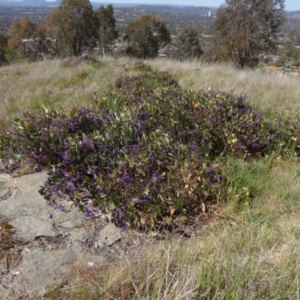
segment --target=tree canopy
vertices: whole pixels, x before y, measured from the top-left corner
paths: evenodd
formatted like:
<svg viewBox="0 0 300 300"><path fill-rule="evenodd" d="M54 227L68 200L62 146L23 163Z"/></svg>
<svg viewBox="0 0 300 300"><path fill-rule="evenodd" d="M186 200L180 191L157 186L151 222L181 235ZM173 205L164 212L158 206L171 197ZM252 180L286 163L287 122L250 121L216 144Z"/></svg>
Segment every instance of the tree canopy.
<svg viewBox="0 0 300 300"><path fill-rule="evenodd" d="M37 25L26 16L19 21L16 20L12 22L9 28L10 35L15 36L17 36L22 39L27 39L32 38L33 35L36 29Z"/></svg>
<svg viewBox="0 0 300 300"><path fill-rule="evenodd" d="M18 50L22 51L24 55L28 56L31 51L30 44L29 40L33 37L37 27L37 25L26 16L19 20L21 21L16 20L11 23L9 28L10 38L8 42L9 47ZM23 40L27 40L27 43L23 43L22 39Z"/></svg>
<svg viewBox="0 0 300 300"><path fill-rule="evenodd" d="M149 58L157 56L158 51L160 46L171 41L169 29L164 21L152 15L144 15L127 25L125 39L129 44L127 48L127 54L140 58Z"/></svg>
<svg viewBox="0 0 300 300"><path fill-rule="evenodd" d="M25 57L28 58L34 58L38 52L42 51L46 52L47 48L45 44L46 38L46 30L44 24L39 24L39 25L26 16L19 20L15 20L10 24L9 31L9 38L7 42L7 46L5 50L5 54L8 60L11 61L17 60Z"/></svg>
<svg viewBox="0 0 300 300"><path fill-rule="evenodd" d="M1 31L0 32L0 66L7 64L8 62L5 56L5 47L6 49L8 39L6 35Z"/></svg>
<svg viewBox="0 0 300 300"><path fill-rule="evenodd" d="M280 27L283 23L285 19L283 10L284 6L284 0L266 0L262 1L254 0L226 0L224 4L218 9L214 25L215 31L215 35L213 40L214 48L221 58L226 58L231 60L235 63L237 67L242 68L250 65L256 62L259 54L263 52L270 52L276 48L275 40Z"/></svg>
<svg viewBox="0 0 300 300"><path fill-rule="evenodd" d="M116 29L116 20L114 16L114 12L113 7L110 3L106 8L104 6L100 6L96 13L96 15L98 23L98 37L103 54L103 56L106 56L106 51L107 53L109 43L110 43L117 38L118 38L118 33Z"/></svg>
<svg viewBox="0 0 300 300"><path fill-rule="evenodd" d="M200 42L200 38L199 35L196 30L192 27L186 27L179 35L175 44L175 49L172 55L172 58L182 61L188 59L195 58L199 58L203 53Z"/></svg>
<svg viewBox="0 0 300 300"><path fill-rule="evenodd" d="M53 38L57 39L58 47L67 54L72 54L76 56L80 55L84 46L90 45L96 37L96 26L95 17L90 0L62 0L62 1L58 9L50 12L47 17L46 22L49 34L50 33Z"/></svg>

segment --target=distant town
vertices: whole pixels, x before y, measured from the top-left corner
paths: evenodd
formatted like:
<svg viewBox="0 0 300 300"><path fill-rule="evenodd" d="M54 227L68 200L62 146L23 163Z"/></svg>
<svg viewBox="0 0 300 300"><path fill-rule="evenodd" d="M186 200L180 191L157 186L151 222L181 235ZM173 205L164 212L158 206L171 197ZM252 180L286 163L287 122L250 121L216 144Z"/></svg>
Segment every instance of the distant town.
<svg viewBox="0 0 300 300"><path fill-rule="evenodd" d="M150 14L155 16L165 21L172 34L172 39L175 39L181 33L184 28L191 27L195 29L199 34L204 51L209 43L210 39L214 32L213 26L217 10L217 7L203 7L189 6L167 5L150 5L128 4L114 4L114 14L116 21L116 27L120 37L114 42L113 49L117 53L123 49L123 37L127 25L143 15ZM260 60L259 65L271 70L284 70L284 73L297 72L300 65L300 11L285 12L287 21L280 31L277 41L278 50L275 54L266 53L260 56ZM39 24L43 24L47 15L52 10L59 6L60 1L48 2L41 0L30 0L16 1L0 0L0 29L3 33L8 34L11 22L15 20L20 20L25 16L35 23ZM173 47L168 46L164 51L160 51L159 55L163 57L168 56ZM90 2L95 10L102 4L100 3Z"/></svg>

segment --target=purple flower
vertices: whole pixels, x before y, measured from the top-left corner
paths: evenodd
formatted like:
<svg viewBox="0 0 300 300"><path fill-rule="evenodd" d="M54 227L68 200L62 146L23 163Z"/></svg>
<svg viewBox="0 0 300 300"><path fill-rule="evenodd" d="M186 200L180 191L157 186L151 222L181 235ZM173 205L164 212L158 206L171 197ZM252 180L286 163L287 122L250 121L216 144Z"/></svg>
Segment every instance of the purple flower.
<svg viewBox="0 0 300 300"><path fill-rule="evenodd" d="M37 172L41 172L42 171L42 167L39 165L35 167L35 171Z"/></svg>
<svg viewBox="0 0 300 300"><path fill-rule="evenodd" d="M252 150L257 152L260 151L261 148L259 144L255 142L254 143L250 145L250 147Z"/></svg>
<svg viewBox="0 0 300 300"><path fill-rule="evenodd" d="M219 173L218 175L217 173L216 178L218 181L222 181L224 179Z"/></svg>
<svg viewBox="0 0 300 300"><path fill-rule="evenodd" d="M95 216L95 208L90 209L86 207L85 206L83 213L86 217L94 218Z"/></svg>
<svg viewBox="0 0 300 300"><path fill-rule="evenodd" d="M108 212L107 209L109 205L110 204L106 203L103 205L102 206L100 210L101 213L106 214Z"/></svg>
<svg viewBox="0 0 300 300"><path fill-rule="evenodd" d="M113 214L116 219L116 220L121 221L123 218L123 213L121 209L119 208L115 208L117 209L114 209L112 213L113 213Z"/></svg>
<svg viewBox="0 0 300 300"><path fill-rule="evenodd" d="M127 222L121 229L121 231L126 232L129 228L129 226Z"/></svg>
<svg viewBox="0 0 300 300"><path fill-rule="evenodd" d="M66 190L70 192L75 192L76 190L76 188L72 182L73 181L69 181L66 186Z"/></svg>
<svg viewBox="0 0 300 300"><path fill-rule="evenodd" d="M142 205L145 201L145 200L139 198L135 200L135 204L138 205Z"/></svg>
<svg viewBox="0 0 300 300"><path fill-rule="evenodd" d="M89 197L90 196L90 192L87 190L85 190L84 195L83 193L82 199L85 199Z"/></svg>
<svg viewBox="0 0 300 300"><path fill-rule="evenodd" d="M63 212L66 212L66 210L64 206L62 205L55 205L54 208Z"/></svg>
<svg viewBox="0 0 300 300"><path fill-rule="evenodd" d="M163 181L164 178L159 174L155 173L153 174L154 182L158 183Z"/></svg>
<svg viewBox="0 0 300 300"><path fill-rule="evenodd" d="M125 174L122 176L122 180L125 181L130 181L131 179L131 177L129 175Z"/></svg>

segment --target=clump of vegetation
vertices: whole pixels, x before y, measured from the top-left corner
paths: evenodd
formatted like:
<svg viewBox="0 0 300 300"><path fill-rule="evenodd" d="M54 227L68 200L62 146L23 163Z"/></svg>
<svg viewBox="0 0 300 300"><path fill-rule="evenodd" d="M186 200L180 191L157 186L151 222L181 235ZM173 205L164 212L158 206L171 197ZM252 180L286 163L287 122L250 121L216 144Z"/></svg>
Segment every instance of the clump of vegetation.
<svg viewBox="0 0 300 300"><path fill-rule="evenodd" d="M171 36L170 31L165 22L158 18L153 15L144 15L132 22L127 25L126 29L126 33L124 38L129 44L125 52L130 56L144 59L156 57L160 46L165 44L171 42Z"/></svg>
<svg viewBox="0 0 300 300"><path fill-rule="evenodd" d="M48 170L50 177L40 192L53 203L54 195L62 197L66 196L82 209L86 216L93 216L100 212L106 214L112 221L121 226L148 230L162 224L171 222L178 217L184 218L200 212L206 204L227 200L227 181L222 164L222 157L233 155L246 159L264 156L274 152L286 153L295 149L299 124L281 117L269 117L246 102L246 97L217 91L199 92L183 91L175 80L165 73L151 72L131 77L121 77L116 80L115 88L109 93L93 108L80 108L70 114L52 110L44 109L34 113L25 113L23 118L15 120L15 126L1 137L1 144L5 168L10 171L17 167L20 161L25 161L37 170Z"/></svg>

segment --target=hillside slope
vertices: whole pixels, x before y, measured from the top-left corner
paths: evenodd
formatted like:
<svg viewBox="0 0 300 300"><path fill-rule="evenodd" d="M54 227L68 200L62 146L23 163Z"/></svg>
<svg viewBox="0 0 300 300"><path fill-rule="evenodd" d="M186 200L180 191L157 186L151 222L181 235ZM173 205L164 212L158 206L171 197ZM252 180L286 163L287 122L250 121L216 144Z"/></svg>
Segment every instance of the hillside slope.
<svg viewBox="0 0 300 300"><path fill-rule="evenodd" d="M116 207L121 201L131 214L128 220L139 229L143 228L147 215L164 225L174 220L191 229L190 239L176 238L159 242L151 236L161 237L151 230L149 237L149 251L134 243L135 251L126 252L116 246L119 256L100 269L91 267L74 269L66 279L66 286L55 288L47 294L47 299L262 299L296 299L299 294L300 269L298 265L300 201L300 174L297 154L299 146L299 79L276 73L267 73L260 70L237 70L228 65L202 65L196 62L178 63L165 60L135 61L122 58L93 61L87 64L73 59L47 61L30 64L18 64L0 69L1 113L1 128L7 133L16 117L22 118L22 113L27 110L33 112L22 121L26 126L16 126L9 137L3 137L2 157L11 155L11 161L23 155L30 162L38 163L54 176L48 187L59 178L64 178L54 188L64 187L71 197L76 189L82 197L74 197L73 201L84 205L86 183L90 185L99 196L97 204L102 205L103 199L113 202L112 211L117 212ZM135 193L142 193L143 198L135 198L123 203L124 197L128 200ZM53 108L64 111L66 115L62 113L48 113ZM163 74L154 71L168 72L175 79ZM150 206L144 206L140 200L149 201ZM156 199L161 206L151 206ZM191 218L185 215L186 210L191 213ZM149 198L152 192L159 197ZM198 222L200 214L205 222ZM84 106L91 109L77 110ZM156 77L164 79L157 83ZM43 108L40 113L34 108Z"/></svg>
<svg viewBox="0 0 300 300"><path fill-rule="evenodd" d="M33 63L22 63L0 68L0 92L2 96L0 100L1 110L0 115L1 125L28 109L31 110L42 105L71 110L79 105L88 105L96 92L99 97L111 88L115 79L119 76L125 74L133 74L139 71L139 64L133 60L122 59L109 59L101 60L97 63L88 64L80 63L73 59L44 61ZM234 91L237 95L246 94L251 102L263 109L287 110L298 113L300 109L299 99L300 91L299 78L295 78L276 72L266 72L259 70L237 70L229 65L211 65L205 66L198 62L177 62L157 59L145 62L155 70L169 72L179 83L185 89L200 90L214 89L224 91Z"/></svg>

